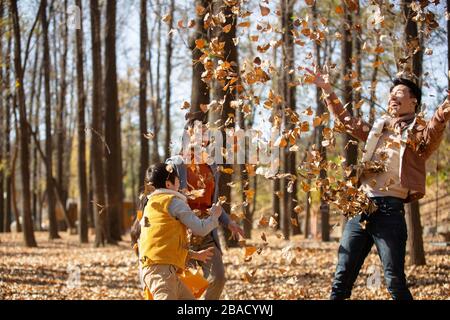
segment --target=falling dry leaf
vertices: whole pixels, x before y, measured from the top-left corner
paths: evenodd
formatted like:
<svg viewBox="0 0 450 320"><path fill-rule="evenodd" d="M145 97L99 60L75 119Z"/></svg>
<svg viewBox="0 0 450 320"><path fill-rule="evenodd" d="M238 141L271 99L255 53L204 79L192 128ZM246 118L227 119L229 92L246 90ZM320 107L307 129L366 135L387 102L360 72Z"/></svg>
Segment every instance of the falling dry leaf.
<svg viewBox="0 0 450 320"><path fill-rule="evenodd" d="M234 170L231 168L222 168L221 171L226 174L231 174L229 175L233 174Z"/></svg>
<svg viewBox="0 0 450 320"><path fill-rule="evenodd" d="M163 16L162 19L163 22L168 23L171 21L172 17L170 14L167 14Z"/></svg>
<svg viewBox="0 0 450 320"><path fill-rule="evenodd" d="M277 228L278 222L271 216L269 219L269 227L274 229Z"/></svg>
<svg viewBox="0 0 450 320"><path fill-rule="evenodd" d="M337 14L342 14L344 13L344 9L340 6L336 6L335 11Z"/></svg>
<svg viewBox="0 0 450 320"><path fill-rule="evenodd" d="M267 239L265 233L263 233L265 232L261 233L261 239L265 242L267 242Z"/></svg>
<svg viewBox="0 0 450 320"><path fill-rule="evenodd" d="M257 248L253 246L249 246L245 247L245 258L247 258L253 255L257 250Z"/></svg>
<svg viewBox="0 0 450 320"><path fill-rule="evenodd" d="M231 24L227 24L227 25L222 28L224 29L222 29L224 33L229 33L232 27L232 26Z"/></svg>
<svg viewBox="0 0 450 320"><path fill-rule="evenodd" d="M206 41L203 39L197 39L196 38L195 43L197 49L201 49L205 47L206 45Z"/></svg>
<svg viewBox="0 0 450 320"><path fill-rule="evenodd" d="M143 135L146 139L151 140L153 140L154 136L155 135L151 132L146 132L148 133L144 133Z"/></svg>
<svg viewBox="0 0 450 320"><path fill-rule="evenodd" d="M266 226L267 226L269 222L267 218L263 216L259 219L259 226L265 227Z"/></svg>
<svg viewBox="0 0 450 320"><path fill-rule="evenodd" d="M270 9L267 7L260 5L259 4L261 14L262 16L266 16L270 13Z"/></svg>
<svg viewBox="0 0 450 320"><path fill-rule="evenodd" d="M236 26L244 28L250 27L250 21L244 21L240 23Z"/></svg>

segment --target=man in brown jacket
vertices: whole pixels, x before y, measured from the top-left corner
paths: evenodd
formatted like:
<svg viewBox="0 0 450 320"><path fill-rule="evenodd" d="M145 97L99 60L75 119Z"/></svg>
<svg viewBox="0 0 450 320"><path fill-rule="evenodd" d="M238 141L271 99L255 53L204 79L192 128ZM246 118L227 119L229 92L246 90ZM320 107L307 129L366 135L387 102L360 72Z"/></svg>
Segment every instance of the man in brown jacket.
<svg viewBox="0 0 450 320"><path fill-rule="evenodd" d="M426 122L417 116L421 102L421 91L415 83L405 78L396 78L391 88L388 103L388 115L381 117L371 125L359 118L352 116L343 106L339 99L333 91L326 74L322 75L306 69L314 78L314 83L323 90L328 109L334 114L345 127L346 131L354 137L366 143L362 159L363 168L367 168L360 174L360 188L376 206L376 211L372 213L363 212L360 216L350 219L346 225L340 242L337 265L332 287L330 299L337 300L350 298L353 285L364 262L374 243L383 265L386 284L393 300L411 300L412 296L407 286L404 269L407 233L403 204L421 198L425 195L426 161L441 142L446 125L450 118L450 103L449 98L440 106L430 120Z"/></svg>

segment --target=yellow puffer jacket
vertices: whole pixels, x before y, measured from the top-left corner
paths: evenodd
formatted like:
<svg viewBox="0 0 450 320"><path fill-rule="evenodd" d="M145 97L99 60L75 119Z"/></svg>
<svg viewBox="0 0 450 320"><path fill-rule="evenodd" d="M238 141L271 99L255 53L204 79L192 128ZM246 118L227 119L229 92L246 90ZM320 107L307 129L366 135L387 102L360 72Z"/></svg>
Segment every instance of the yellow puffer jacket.
<svg viewBox="0 0 450 320"><path fill-rule="evenodd" d="M172 200L177 195L167 192L154 192L150 196L141 220L141 232L139 240L139 257L143 268L153 264L168 264L173 265L182 270L185 268L186 259L188 254L188 246L187 231L185 225L170 215L169 210L169 206Z"/></svg>

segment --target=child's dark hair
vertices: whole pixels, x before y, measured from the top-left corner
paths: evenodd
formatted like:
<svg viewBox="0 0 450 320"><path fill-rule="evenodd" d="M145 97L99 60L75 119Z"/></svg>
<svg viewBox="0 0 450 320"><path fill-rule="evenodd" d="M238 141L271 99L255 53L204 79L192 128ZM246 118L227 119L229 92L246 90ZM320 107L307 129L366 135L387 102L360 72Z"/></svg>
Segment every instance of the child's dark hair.
<svg viewBox="0 0 450 320"><path fill-rule="evenodd" d="M170 181L173 185L178 175L176 169L173 165L169 164L162 163L158 163L151 166L147 169L145 180L155 188L166 188L166 181Z"/></svg>
<svg viewBox="0 0 450 320"><path fill-rule="evenodd" d="M159 163L149 167L146 172L146 175L144 181L145 185L144 188L144 192L140 195L139 200L138 209L143 213L148 200L147 196L150 194L152 189L157 188L166 188L165 182L168 181L175 183L175 180L178 176L176 169L173 165L161 163ZM137 215L131 228L131 244L135 251L138 256L138 252L136 247L141 231L140 221Z"/></svg>

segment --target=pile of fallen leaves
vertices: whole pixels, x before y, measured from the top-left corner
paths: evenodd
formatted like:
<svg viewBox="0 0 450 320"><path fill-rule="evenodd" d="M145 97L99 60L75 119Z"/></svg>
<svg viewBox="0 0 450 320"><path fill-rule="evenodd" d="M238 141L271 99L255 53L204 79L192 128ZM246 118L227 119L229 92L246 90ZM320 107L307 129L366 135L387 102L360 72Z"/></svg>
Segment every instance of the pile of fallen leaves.
<svg viewBox="0 0 450 320"><path fill-rule="evenodd" d="M47 233L37 232L38 248L27 248L22 246L22 234L0 234L0 299L142 299L137 272L137 260L127 241L120 242L118 246L108 246L104 248L93 248L92 244L79 245L77 237L61 233L62 239L49 241ZM337 256L338 242L323 243L313 240L305 240L297 235L289 241L277 238L275 234L264 235L262 240L260 231L254 231L254 240L247 241L243 248L235 248L224 251L224 259L228 279L223 294L223 299L324 299L328 298ZM434 246L425 242L427 265L419 267L408 266L406 270L407 278L415 299L450 299L450 248ZM356 282L352 299L389 299L389 295L384 285L381 264L374 248L366 261ZM375 268L381 271L381 287L377 289L373 278Z"/></svg>

